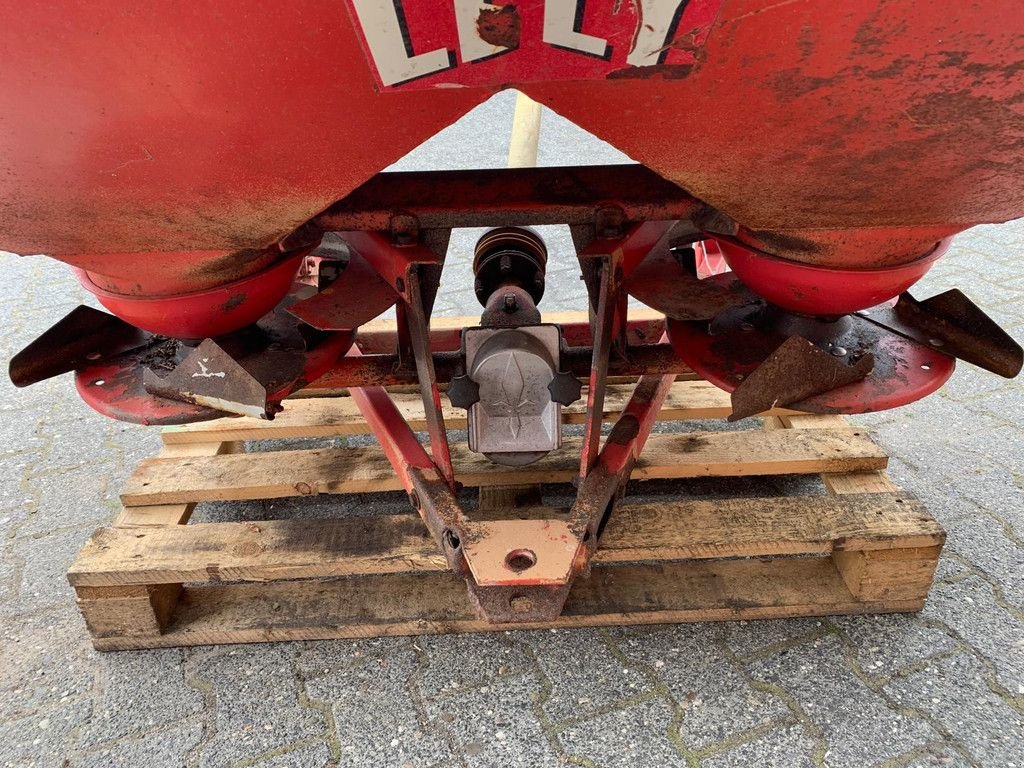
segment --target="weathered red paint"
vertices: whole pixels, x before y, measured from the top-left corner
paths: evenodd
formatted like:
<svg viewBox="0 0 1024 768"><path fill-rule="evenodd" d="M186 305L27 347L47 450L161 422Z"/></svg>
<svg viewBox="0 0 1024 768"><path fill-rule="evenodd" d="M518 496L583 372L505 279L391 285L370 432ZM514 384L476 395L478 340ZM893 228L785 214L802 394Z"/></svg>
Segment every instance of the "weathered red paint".
<svg viewBox="0 0 1024 768"><path fill-rule="evenodd" d="M1014 0L973 0L952 4L866 0L727 0L696 36L686 28L668 47L684 63L615 68L641 0L586 2L582 32L599 35L604 24L623 32L609 61L590 61L575 51L549 60L532 53L544 4L533 0L516 3L521 39L515 51L483 62L457 64L453 80L382 90L351 15L341 0L298 0L288 3L202 0L174 10L155 0L100 4L67 0L47 5L1 0L0 41L0 247L26 253L44 252L115 279L131 279L150 294L149 274L161 271L147 253L192 252L196 274L215 274L225 254L269 247L502 87L518 87L735 220L742 238L772 253L810 263L861 266L900 263L921 256L929 243L976 223L1006 220L1024 214L1024 66L1024 6ZM427 50L434 37L450 37L450 1L404 0L414 46Z"/></svg>
<svg viewBox="0 0 1024 768"><path fill-rule="evenodd" d="M263 270L231 282L195 292L156 296L123 294L106 290L97 285L90 273L80 269L75 270L80 283L95 296L103 306L126 322L158 335L187 339L201 339L220 336L251 325L273 309L289 291L308 248L283 256L275 252L276 261Z"/></svg>
<svg viewBox="0 0 1024 768"><path fill-rule="evenodd" d="M811 315L840 315L876 306L896 297L916 283L948 248L950 239L942 240L917 259L900 265L858 269L823 268L815 265L776 258L721 238L717 243L734 275L758 295L775 305L791 311Z"/></svg>

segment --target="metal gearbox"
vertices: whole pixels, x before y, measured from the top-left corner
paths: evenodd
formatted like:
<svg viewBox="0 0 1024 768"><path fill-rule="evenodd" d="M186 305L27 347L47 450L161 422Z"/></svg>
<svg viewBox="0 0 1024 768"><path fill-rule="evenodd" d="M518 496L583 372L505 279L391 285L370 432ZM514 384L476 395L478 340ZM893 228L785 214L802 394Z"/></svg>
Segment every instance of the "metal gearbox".
<svg viewBox="0 0 1024 768"><path fill-rule="evenodd" d="M476 383L478 400L468 408L468 441L471 450L482 453L496 463L515 466L529 464L561 446L561 405L553 397L550 386L558 374L560 331L556 325L538 325L516 328L471 328L464 332L466 367L469 378Z"/></svg>

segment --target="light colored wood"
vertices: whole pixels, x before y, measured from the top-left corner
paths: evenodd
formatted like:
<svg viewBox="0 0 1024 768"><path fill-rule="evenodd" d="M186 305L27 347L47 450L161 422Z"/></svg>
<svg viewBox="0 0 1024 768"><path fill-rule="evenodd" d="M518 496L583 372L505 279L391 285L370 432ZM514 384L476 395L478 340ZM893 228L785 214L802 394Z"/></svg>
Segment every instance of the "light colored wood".
<svg viewBox="0 0 1024 768"><path fill-rule="evenodd" d="M163 442L168 445L184 445L195 442L205 443L215 439L233 441L321 437L372 433L369 427L351 399L347 397L286 400L284 411L272 421L245 417L231 417L190 424L165 427L162 431ZM680 381L673 385L658 416L658 421L670 421L725 418L732 412L729 395L706 381ZM413 430L426 431L426 425L421 398L418 393L394 393L392 399ZM606 394L604 419L615 419L632 394L633 385L609 385ZM580 401L562 409L563 421L568 424L583 424L586 418L586 387ZM451 407L444 398L441 409L448 429L464 429L466 425L466 410ZM768 414L788 415L794 412L782 408L771 410Z"/></svg>
<svg viewBox="0 0 1024 768"><path fill-rule="evenodd" d="M195 503L182 503L180 504L152 505L140 508L124 507L115 521L113 526L129 528L141 526L168 525L182 525L187 523L195 509ZM199 442L187 444L162 446L156 458L163 459L234 454L244 453L244 446L241 442L225 441Z"/></svg>
<svg viewBox="0 0 1024 768"><path fill-rule="evenodd" d="M181 591L181 584L98 587L83 587L76 589L77 601L91 635L95 638L114 636L140 637L160 634L167 625L177 605Z"/></svg>
<svg viewBox="0 0 1024 768"><path fill-rule="evenodd" d="M129 479L120 499L127 506L290 497L326 493L354 493L402 489L401 483L379 447L281 451L235 455L143 460ZM634 480L860 471L885 468L887 456L862 431L782 430L773 432L710 432L652 435L631 476ZM576 475L580 438L567 439L562 449L526 467L513 468L496 465L462 445L452 445L452 456L458 478L465 486L568 482Z"/></svg>
<svg viewBox="0 0 1024 768"><path fill-rule="evenodd" d="M899 490L899 486L890 480L884 471L862 472L821 475L826 488L829 492L837 495L867 493L886 493Z"/></svg>
<svg viewBox="0 0 1024 768"><path fill-rule="evenodd" d="M863 600L882 600L924 597L931 585L945 536L944 531L932 545L913 546L906 544L883 553L872 551L838 551L832 556L838 572L853 595ZM884 494L899 490L883 470L847 473L823 473L822 480L828 492L836 496L855 494ZM796 430L810 430L827 429L833 431L844 428L856 430L842 415L786 415L776 417L785 428ZM919 513L920 524L941 528L922 506Z"/></svg>
<svg viewBox="0 0 1024 768"><path fill-rule="evenodd" d="M466 597L463 581L451 573L405 574L298 582L243 583L186 588L172 624L160 635L94 638L95 648L109 650L214 644L506 630L774 618L844 614L920 611L924 600L859 601L850 594L829 558L784 558L772 560L717 560L650 565L596 566L588 578L575 581L563 614L552 622L495 626L476 617Z"/></svg>
<svg viewBox="0 0 1024 768"><path fill-rule="evenodd" d="M286 520L239 523L212 523L161 527L146 531L106 528L94 533L69 571L68 580L75 587L216 581L316 578L445 570L448 565L418 517L410 513L352 520ZM808 497L663 502L643 504L625 502L617 509L604 532L594 563L615 563L791 555L826 555L835 551L933 547L943 540L942 528L933 520L924 518L921 502L894 494L867 494L840 498ZM531 547L531 543L514 541L509 546ZM548 509L548 518L554 519L558 512Z"/></svg>
<svg viewBox="0 0 1024 768"><path fill-rule="evenodd" d="M837 552L834 556L836 567L851 593L861 600L900 600L919 596L923 599L932 583L942 545L940 541L937 545L914 548L903 548L884 551L859 551Z"/></svg>
<svg viewBox="0 0 1024 768"><path fill-rule="evenodd" d="M868 493L889 493L899 491L899 487L888 478L884 471L868 471L837 474L827 473L822 475L822 481L829 492L838 495ZM796 429L847 429L860 430L841 416L835 415L799 414L797 415L782 415L774 418L785 428Z"/></svg>

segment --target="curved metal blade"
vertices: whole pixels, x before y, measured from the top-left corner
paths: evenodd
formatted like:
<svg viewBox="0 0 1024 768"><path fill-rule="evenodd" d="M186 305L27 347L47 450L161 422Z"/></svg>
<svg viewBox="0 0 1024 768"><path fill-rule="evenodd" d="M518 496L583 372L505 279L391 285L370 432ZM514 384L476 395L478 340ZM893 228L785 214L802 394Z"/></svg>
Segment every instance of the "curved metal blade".
<svg viewBox="0 0 1024 768"><path fill-rule="evenodd" d="M15 386L24 387L70 371L96 364L128 350L141 346L151 338L149 334L112 315L81 304L14 356L9 363L9 375Z"/></svg>
<svg viewBox="0 0 1024 768"><path fill-rule="evenodd" d="M852 365L848 365L801 336L790 336L731 393L733 412L727 419L733 421L752 416L775 407L790 405L800 401L864 379L874 369L874 357L870 354L863 355Z"/></svg>
<svg viewBox="0 0 1024 768"><path fill-rule="evenodd" d="M953 289L922 301L917 301L908 293L902 294L894 307L883 305L857 313L864 319L939 352L960 359L1007 378L1012 378L1019 374L1024 364L1024 350L988 316L959 290Z"/></svg>
<svg viewBox="0 0 1024 768"><path fill-rule="evenodd" d="M656 249L630 273L625 283L627 293L647 305L673 319L683 321L696 321L711 320L725 309L750 303L756 299L734 278L717 279L713 278L701 279L684 269L674 254L665 246Z"/></svg>

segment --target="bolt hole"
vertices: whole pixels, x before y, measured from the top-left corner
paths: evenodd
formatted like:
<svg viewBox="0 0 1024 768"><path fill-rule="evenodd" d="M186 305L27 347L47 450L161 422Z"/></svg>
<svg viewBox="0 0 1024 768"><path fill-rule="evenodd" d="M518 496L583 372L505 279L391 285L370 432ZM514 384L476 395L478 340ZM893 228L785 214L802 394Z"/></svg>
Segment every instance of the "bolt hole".
<svg viewBox="0 0 1024 768"><path fill-rule="evenodd" d="M932 369L930 364L923 364L920 366L922 370L928 371Z"/></svg>
<svg viewBox="0 0 1024 768"><path fill-rule="evenodd" d="M507 554L505 560L505 565L508 569L518 573L527 570L535 565L537 561L536 553L529 549L516 549Z"/></svg>
<svg viewBox="0 0 1024 768"><path fill-rule="evenodd" d="M395 286L399 292L405 292L405 285L403 277L396 277Z"/></svg>
<svg viewBox="0 0 1024 768"><path fill-rule="evenodd" d="M940 347L944 345L944 342L940 339L934 338L929 339L929 344L936 347Z"/></svg>
<svg viewBox="0 0 1024 768"><path fill-rule="evenodd" d="M91 352L85 355L86 360L94 361L97 360L101 357L101 354L97 352Z"/></svg>
<svg viewBox="0 0 1024 768"><path fill-rule="evenodd" d="M98 379L93 382L94 387L95 386L102 386L106 383L104 379Z"/></svg>
<svg viewBox="0 0 1024 768"><path fill-rule="evenodd" d="M457 534L451 530L446 530L444 534L444 542L452 549L459 549L461 542Z"/></svg>

